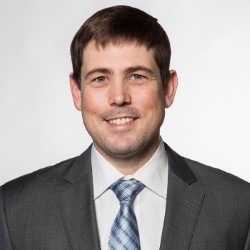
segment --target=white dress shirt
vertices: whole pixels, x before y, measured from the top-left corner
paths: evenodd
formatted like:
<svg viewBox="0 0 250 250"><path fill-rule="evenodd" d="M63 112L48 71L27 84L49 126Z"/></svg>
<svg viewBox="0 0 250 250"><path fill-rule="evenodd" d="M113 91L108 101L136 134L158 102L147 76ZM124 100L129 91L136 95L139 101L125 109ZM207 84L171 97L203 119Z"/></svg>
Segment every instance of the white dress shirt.
<svg viewBox="0 0 250 250"><path fill-rule="evenodd" d="M137 195L134 201L133 206L138 225L141 247L142 250L159 250L165 213L167 192L168 174L168 161L163 142L162 141L154 154L145 165L132 175L128 176L125 176L101 156L99 152L92 146L91 156L93 176L95 205L100 242L102 250L107 250L109 237L113 223L120 207L119 202L114 192L108 187L120 178L130 179L133 178L138 180L145 185L144 189Z"/></svg>

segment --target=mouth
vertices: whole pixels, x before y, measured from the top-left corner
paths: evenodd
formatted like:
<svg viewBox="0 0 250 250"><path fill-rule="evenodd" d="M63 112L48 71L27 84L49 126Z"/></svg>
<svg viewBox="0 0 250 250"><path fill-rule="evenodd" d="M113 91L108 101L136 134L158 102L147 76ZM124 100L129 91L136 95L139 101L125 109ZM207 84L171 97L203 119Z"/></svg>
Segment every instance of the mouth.
<svg viewBox="0 0 250 250"><path fill-rule="evenodd" d="M136 118L128 117L124 117L120 118L116 118L108 120L106 121L109 122L111 124L119 125L123 125L134 121L135 119Z"/></svg>

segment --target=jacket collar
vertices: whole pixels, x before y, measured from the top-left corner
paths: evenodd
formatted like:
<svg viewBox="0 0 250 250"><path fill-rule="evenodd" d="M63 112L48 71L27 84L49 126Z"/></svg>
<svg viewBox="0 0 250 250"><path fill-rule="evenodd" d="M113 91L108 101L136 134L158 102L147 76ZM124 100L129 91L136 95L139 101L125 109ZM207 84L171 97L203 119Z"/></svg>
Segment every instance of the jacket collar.
<svg viewBox="0 0 250 250"><path fill-rule="evenodd" d="M68 237L69 243L72 249L87 249L96 250L100 249L100 246L98 232L95 209L93 191L93 184L91 164L91 147L89 147L83 154L78 157L70 167L68 171L63 178L68 184L68 186L65 191L60 194L58 198L58 201L61 212L62 218L66 233Z"/></svg>
<svg viewBox="0 0 250 250"><path fill-rule="evenodd" d="M196 226L204 198L204 193L196 188L194 188L192 184L199 182L196 177L186 162L184 158L180 156L169 147L170 146L165 145L169 161L169 178L168 185L167 202L163 229L160 250L166 249L171 250L181 249L185 250L189 248L194 230Z"/></svg>
<svg viewBox="0 0 250 250"><path fill-rule="evenodd" d="M204 198L204 193L191 186L198 181L183 157L180 156L165 144L166 153L168 157L169 165L167 204L166 209L160 249L167 249L171 250L182 249L187 249L190 244ZM92 172L91 163L91 145L85 152L76 159L63 178L68 184L66 190L59 195L58 200L66 232L72 249L78 249L83 248L96 250L100 248L94 201Z"/></svg>

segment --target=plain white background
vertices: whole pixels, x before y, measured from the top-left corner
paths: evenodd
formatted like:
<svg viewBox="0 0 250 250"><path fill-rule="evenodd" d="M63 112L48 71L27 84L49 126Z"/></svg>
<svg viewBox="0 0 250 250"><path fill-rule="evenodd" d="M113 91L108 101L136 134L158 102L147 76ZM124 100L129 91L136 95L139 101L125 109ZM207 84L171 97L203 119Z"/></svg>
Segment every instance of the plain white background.
<svg viewBox="0 0 250 250"><path fill-rule="evenodd" d="M142 9L156 17L167 32L172 45L172 55L171 68L176 69L179 76L179 86L174 105L166 113L166 119L162 129L162 138L180 154L234 174L250 182L250 142L250 120L249 116L250 100L250 2L238 0L220 0L200 1L196 0L154 1L92 1L74 0L70 1L48 0L0 0L0 158L0 184L24 174L80 154L92 141L83 127L80 114L74 108L69 89L68 78L71 68L69 49L70 43L75 33L86 18L101 8L117 4L131 5Z"/></svg>

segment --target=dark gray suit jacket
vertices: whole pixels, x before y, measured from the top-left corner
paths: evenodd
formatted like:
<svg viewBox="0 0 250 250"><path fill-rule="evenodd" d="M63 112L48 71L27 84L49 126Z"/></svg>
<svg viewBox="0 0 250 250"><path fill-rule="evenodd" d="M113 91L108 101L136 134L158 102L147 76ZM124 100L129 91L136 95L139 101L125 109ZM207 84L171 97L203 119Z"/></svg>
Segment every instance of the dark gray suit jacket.
<svg viewBox="0 0 250 250"><path fill-rule="evenodd" d="M0 250L7 250L13 249L20 250L37 250L41 249L56 250L76 249L93 250L100 249L99 239L94 205L90 150L90 148L80 156L60 163L52 167L45 168L12 181L2 186L0 191ZM169 179L166 210L160 250L250 250L250 184L236 177L221 171L184 158L177 154L166 145L169 162Z"/></svg>

